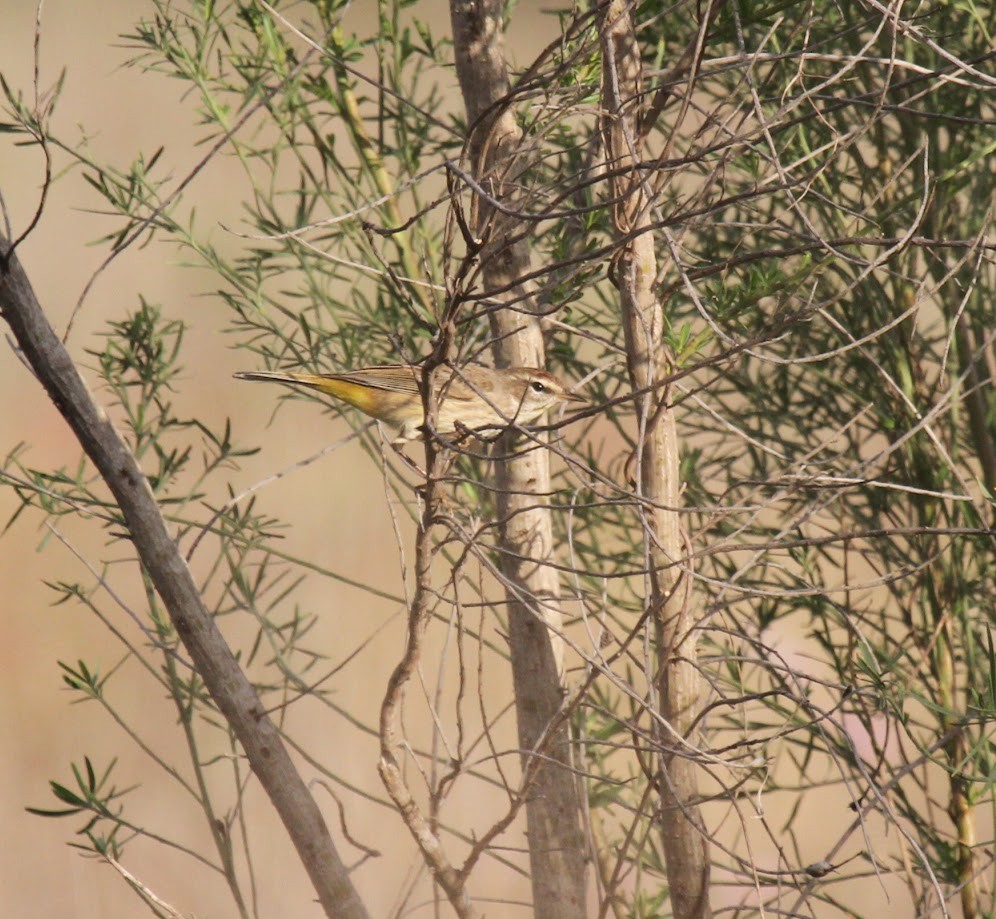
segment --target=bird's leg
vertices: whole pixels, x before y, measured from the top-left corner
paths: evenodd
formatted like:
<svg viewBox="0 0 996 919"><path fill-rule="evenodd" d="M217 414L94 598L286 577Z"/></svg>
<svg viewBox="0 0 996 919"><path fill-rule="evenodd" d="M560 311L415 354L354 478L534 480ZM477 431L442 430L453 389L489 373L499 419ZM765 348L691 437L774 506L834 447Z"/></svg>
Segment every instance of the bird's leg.
<svg viewBox="0 0 996 919"><path fill-rule="evenodd" d="M387 441L388 444L406 467L422 479L426 479L426 472L420 468L416 462L404 453L404 447L410 442L419 437L421 428L412 426L409 422L405 422L394 437ZM383 427L379 425L382 435L384 435Z"/></svg>
<svg viewBox="0 0 996 919"><path fill-rule="evenodd" d="M402 444L419 438L424 428L424 424L410 420L403 422L396 435L391 442L394 445Z"/></svg>

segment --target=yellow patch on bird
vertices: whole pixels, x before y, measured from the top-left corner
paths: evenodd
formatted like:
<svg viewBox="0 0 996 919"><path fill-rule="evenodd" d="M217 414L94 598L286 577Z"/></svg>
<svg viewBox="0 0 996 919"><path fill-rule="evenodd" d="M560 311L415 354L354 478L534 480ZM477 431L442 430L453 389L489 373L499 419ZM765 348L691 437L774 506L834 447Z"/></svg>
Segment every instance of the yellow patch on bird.
<svg viewBox="0 0 996 919"><path fill-rule="evenodd" d="M364 385L341 379L331 378L323 378L315 383L316 388L325 393L334 396L366 413L376 417L378 404L378 391L369 385Z"/></svg>

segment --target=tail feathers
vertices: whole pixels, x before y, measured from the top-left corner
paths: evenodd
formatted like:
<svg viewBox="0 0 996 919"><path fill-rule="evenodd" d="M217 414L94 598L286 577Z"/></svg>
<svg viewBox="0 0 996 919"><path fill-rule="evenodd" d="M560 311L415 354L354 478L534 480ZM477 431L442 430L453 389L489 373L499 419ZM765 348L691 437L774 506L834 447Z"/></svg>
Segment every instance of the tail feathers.
<svg viewBox="0 0 996 919"><path fill-rule="evenodd" d="M279 382L294 385L318 388L325 382L326 378L310 374L268 371L247 371L234 373L233 377L241 380Z"/></svg>
<svg viewBox="0 0 996 919"><path fill-rule="evenodd" d="M383 396L376 387L363 382L357 382L349 376L268 371L235 372L234 377L242 380L276 382L314 390L344 401L371 416L383 420L391 421L393 417L393 402L384 402Z"/></svg>

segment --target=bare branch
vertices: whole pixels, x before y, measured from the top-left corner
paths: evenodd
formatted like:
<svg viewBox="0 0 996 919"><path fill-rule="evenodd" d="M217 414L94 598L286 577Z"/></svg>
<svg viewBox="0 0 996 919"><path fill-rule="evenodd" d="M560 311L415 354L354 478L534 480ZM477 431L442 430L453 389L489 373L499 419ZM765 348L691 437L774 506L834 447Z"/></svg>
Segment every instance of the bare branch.
<svg viewBox="0 0 996 919"><path fill-rule="evenodd" d="M124 515L132 541L194 665L215 702L240 741L252 767L286 827L328 916L366 919L367 913L335 848L321 813L291 760L275 725L265 714L260 699L237 662L205 606L176 543L171 538L147 480L132 453L89 392L74 363L45 316L21 264L4 239L0 237L0 312L11 328L30 365L107 484Z"/></svg>

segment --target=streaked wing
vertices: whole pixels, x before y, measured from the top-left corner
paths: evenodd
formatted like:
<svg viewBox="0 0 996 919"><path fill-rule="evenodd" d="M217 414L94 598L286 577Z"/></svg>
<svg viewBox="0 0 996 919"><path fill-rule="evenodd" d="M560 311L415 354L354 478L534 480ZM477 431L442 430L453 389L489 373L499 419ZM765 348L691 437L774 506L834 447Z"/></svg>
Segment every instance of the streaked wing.
<svg viewBox="0 0 996 919"><path fill-rule="evenodd" d="M336 379L365 385L385 391L414 395L419 395L421 391L422 371L421 366L387 365L379 365L328 375ZM491 379L474 372L477 368L471 366L454 373L442 367L434 377L441 387L442 397L447 400L468 401L479 398L472 388L459 377L464 374L486 398L493 387Z"/></svg>
<svg viewBox="0 0 996 919"><path fill-rule="evenodd" d="M330 378L358 384L386 391L418 396L420 393L421 369L416 366L383 365L363 368L352 371L326 375Z"/></svg>

